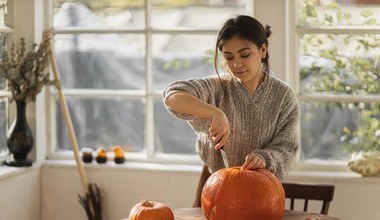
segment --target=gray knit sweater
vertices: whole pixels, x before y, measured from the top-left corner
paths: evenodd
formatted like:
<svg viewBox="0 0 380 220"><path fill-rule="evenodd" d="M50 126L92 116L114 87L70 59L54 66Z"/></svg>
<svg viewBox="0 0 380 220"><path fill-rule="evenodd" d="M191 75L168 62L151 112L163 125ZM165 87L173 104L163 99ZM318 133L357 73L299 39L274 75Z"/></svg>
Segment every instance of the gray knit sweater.
<svg viewBox="0 0 380 220"><path fill-rule="evenodd" d="M221 77L221 82L216 75L198 79L192 79L174 82L165 89L163 95L164 100L170 95L176 92L185 91L206 102L219 108L224 111L229 121L230 127L230 135L227 143L224 147L230 166L240 166L244 163L246 155L252 153L256 153L265 159L267 169L274 173L281 181L288 170L299 146L299 141L297 133L297 125L299 117L299 106L293 90L282 81L271 74L266 74L265 80L259 86L254 94L250 94L249 89L235 78L225 75ZM214 149L215 144L208 133L208 129L210 125L210 120L186 114L175 112L165 105L168 111L177 118L187 120L197 135L197 151L200 157L209 168L210 172L214 172L224 167L222 158L219 150Z"/></svg>

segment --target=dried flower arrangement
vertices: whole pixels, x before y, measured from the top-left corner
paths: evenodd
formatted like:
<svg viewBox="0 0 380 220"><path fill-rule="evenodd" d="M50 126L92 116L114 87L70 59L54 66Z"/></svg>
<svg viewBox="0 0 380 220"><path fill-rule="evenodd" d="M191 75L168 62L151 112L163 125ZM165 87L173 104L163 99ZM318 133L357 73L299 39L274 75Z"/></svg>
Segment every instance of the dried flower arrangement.
<svg viewBox="0 0 380 220"><path fill-rule="evenodd" d="M14 43L13 43L9 51L6 51L3 57L0 61L0 78L4 78L8 83L8 89L11 93L11 101L16 100L35 101L37 95L42 89L44 85L54 84L54 80L49 80L49 73L45 70L49 62L49 47L48 47L50 38L48 35L44 35L43 40L37 49L37 44L33 44L31 51L27 52L26 47L25 39L21 37L18 51Z"/></svg>

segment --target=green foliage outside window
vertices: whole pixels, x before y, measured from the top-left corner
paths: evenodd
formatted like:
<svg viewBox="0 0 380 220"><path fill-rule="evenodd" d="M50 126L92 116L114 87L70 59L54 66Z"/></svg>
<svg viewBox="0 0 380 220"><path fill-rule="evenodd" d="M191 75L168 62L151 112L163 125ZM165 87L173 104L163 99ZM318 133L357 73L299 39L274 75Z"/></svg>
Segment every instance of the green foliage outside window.
<svg viewBox="0 0 380 220"><path fill-rule="evenodd" d="M305 65L300 67L300 77L302 81L306 81L304 92L309 94L316 93L356 95L380 95L380 35L370 34L346 34L342 35L330 34L307 34L301 37L300 52L304 57L313 57L313 61L310 66ZM379 103L351 102L339 102L339 107L346 108L355 113L358 119L356 124L352 126L343 128L340 139L341 147L347 152L355 152L361 150L380 150L380 107ZM299 25L304 26L330 26L343 23L350 25L352 16L349 10L345 10L338 3L332 3L325 8L329 13L321 15L311 0L306 0L299 16L300 20ZM360 13L362 26L380 25L376 23L376 13L364 8ZM345 53L341 51L349 51L350 49L353 53ZM324 108L322 104L316 103L319 107ZM327 105L337 105L331 103ZM318 62L321 60L325 62Z"/></svg>

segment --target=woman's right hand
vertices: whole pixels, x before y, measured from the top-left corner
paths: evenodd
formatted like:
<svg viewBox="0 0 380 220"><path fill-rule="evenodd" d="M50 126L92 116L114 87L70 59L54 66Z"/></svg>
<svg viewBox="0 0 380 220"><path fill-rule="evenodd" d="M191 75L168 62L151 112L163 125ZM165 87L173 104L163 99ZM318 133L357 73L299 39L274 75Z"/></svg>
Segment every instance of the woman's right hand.
<svg viewBox="0 0 380 220"><path fill-rule="evenodd" d="M224 112L220 109L203 101L192 95L186 92L175 92L165 99L165 103L174 111L181 113L184 113L200 117L200 118L211 119L211 124L209 129L209 133L213 140L216 144L214 149L218 149L225 145L228 139L230 132L229 123L227 118Z"/></svg>
<svg viewBox="0 0 380 220"><path fill-rule="evenodd" d="M214 148L219 149L224 146L227 142L228 138L230 134L230 130L229 123L227 117L223 111L219 109L212 114L211 119L211 125L209 129L209 133L213 140L213 141L217 143Z"/></svg>

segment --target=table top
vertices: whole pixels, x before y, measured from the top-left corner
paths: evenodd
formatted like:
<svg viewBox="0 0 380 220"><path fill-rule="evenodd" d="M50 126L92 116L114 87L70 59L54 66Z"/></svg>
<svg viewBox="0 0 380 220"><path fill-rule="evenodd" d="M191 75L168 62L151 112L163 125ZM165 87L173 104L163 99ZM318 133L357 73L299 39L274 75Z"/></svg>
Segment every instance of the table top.
<svg viewBox="0 0 380 220"><path fill-rule="evenodd" d="M289 210L285 210L285 214L283 220L339 220L339 218L323 215L318 214L299 211ZM183 208L181 209L174 209L173 211L175 216L175 220L206 220L206 218L203 214L201 208Z"/></svg>

